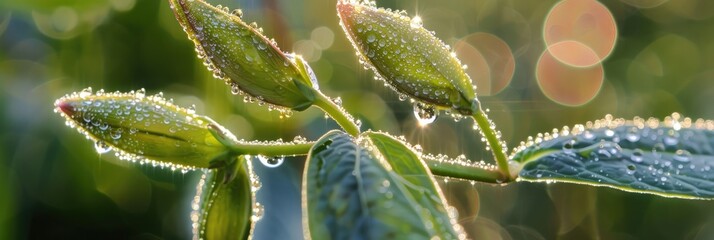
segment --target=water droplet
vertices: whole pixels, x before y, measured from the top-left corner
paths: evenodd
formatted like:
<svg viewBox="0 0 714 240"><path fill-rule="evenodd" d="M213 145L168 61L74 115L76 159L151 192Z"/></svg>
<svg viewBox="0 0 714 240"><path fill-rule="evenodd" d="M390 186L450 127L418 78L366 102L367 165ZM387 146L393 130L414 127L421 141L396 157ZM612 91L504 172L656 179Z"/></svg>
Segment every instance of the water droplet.
<svg viewBox="0 0 714 240"><path fill-rule="evenodd" d="M121 130L113 130L115 131L111 131L110 136L112 139L117 140L121 138L122 134Z"/></svg>
<svg viewBox="0 0 714 240"><path fill-rule="evenodd" d="M689 151L681 149L680 149L676 151L674 157L673 155L673 159L682 162L689 162L691 158L691 154Z"/></svg>
<svg viewBox="0 0 714 240"><path fill-rule="evenodd" d="M376 39L375 35L374 34L370 34L369 36L368 34L367 40L370 44L371 43L375 41Z"/></svg>
<svg viewBox="0 0 714 240"><path fill-rule="evenodd" d="M282 157L269 157L261 155L258 155L257 157L264 166L271 168L275 168L279 166L284 162L284 158Z"/></svg>
<svg viewBox="0 0 714 240"><path fill-rule="evenodd" d="M410 24L412 28L418 28L422 27L422 20L420 16L416 16L411 20Z"/></svg>
<svg viewBox="0 0 714 240"><path fill-rule="evenodd" d="M234 9L231 13L236 16L240 18L244 17L243 16L243 11L240 9Z"/></svg>
<svg viewBox="0 0 714 240"><path fill-rule="evenodd" d="M79 96L80 98L84 98L92 95L92 88L90 87L88 87L84 89L79 93Z"/></svg>
<svg viewBox="0 0 714 240"><path fill-rule="evenodd" d="M231 83L231 93L235 95L239 94L240 92L241 94L241 91L238 85L238 84L233 83L232 85Z"/></svg>
<svg viewBox="0 0 714 240"><path fill-rule="evenodd" d="M99 154L103 154L108 152L111 151L111 147L109 145L102 141L96 141L95 144L95 149Z"/></svg>
<svg viewBox="0 0 714 240"><path fill-rule="evenodd" d="M655 158L661 158L662 154L665 150L665 146L661 143L658 143L653 146L652 152Z"/></svg>
<svg viewBox="0 0 714 240"><path fill-rule="evenodd" d="M626 168L627 168L626 170L627 174L634 174L636 171L636 166L632 164L628 164Z"/></svg>
<svg viewBox="0 0 714 240"><path fill-rule="evenodd" d="M145 92L146 92L144 88L142 88L138 90L135 93L135 97L141 99L143 99L145 96Z"/></svg>
<svg viewBox="0 0 714 240"><path fill-rule="evenodd" d="M635 127L631 127L628 131L626 135L626 139L631 142L636 142L640 139L640 135L638 133L638 129Z"/></svg>
<svg viewBox="0 0 714 240"><path fill-rule="evenodd" d="M421 126L425 126L435 121L438 115L436 109L432 106L418 102L414 104L414 114L417 119L419 125Z"/></svg>
<svg viewBox="0 0 714 240"><path fill-rule="evenodd" d="M587 140L591 140L595 138L595 136L591 131L587 130L586 129L583 133L583 137Z"/></svg>
<svg viewBox="0 0 714 240"><path fill-rule="evenodd" d="M639 149L635 149L632 154L630 159L634 162L636 162L638 163L643 161L643 156L644 154L643 150Z"/></svg>
<svg viewBox="0 0 714 240"><path fill-rule="evenodd" d="M673 146L678 144L679 134L677 131L673 130L669 130L665 136L663 140L664 144L668 145L669 146Z"/></svg>
<svg viewBox="0 0 714 240"><path fill-rule="evenodd" d="M570 154L574 153L574 147L577 143L576 140L572 139L572 140L567 141L563 144L562 148L563 150L566 154Z"/></svg>

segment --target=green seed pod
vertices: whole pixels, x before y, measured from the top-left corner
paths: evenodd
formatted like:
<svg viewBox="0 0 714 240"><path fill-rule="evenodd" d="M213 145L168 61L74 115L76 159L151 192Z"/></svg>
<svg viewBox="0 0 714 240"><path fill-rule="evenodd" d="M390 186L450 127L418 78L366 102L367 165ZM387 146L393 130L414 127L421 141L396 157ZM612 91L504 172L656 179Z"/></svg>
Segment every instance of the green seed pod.
<svg viewBox="0 0 714 240"><path fill-rule="evenodd" d="M160 95L146 96L143 89L126 93L105 93L101 90L93 94L90 87L80 92L67 95L55 101L55 111L66 118L66 125L75 128L89 139L94 140L96 150L100 153L104 153L114 150L117 156L125 160L169 168L173 170L179 169L184 170L199 168L208 168L229 156L229 150L217 140L208 128L223 128L208 117L195 114L193 109L187 109L181 108L164 99ZM229 138L236 139L227 131L220 131Z"/></svg>
<svg viewBox="0 0 714 240"><path fill-rule="evenodd" d="M214 73L214 77L224 80L231 88L231 92L235 94L244 92L248 94L248 98L254 97L260 102L266 102L277 106L300 111L310 107L315 99L313 90L318 88L316 80L309 67L301 58L285 54L278 48L275 42L265 37L255 23L249 25L241 20L242 11L236 10L231 14L227 8L215 7L201 0L169 0L172 9L177 19L190 39L195 44L198 57L204 60L204 64Z"/></svg>
<svg viewBox="0 0 714 240"><path fill-rule="evenodd" d="M364 2L340 0L337 4L338 15L340 19L340 24L357 51L361 62L374 71L378 77L384 79L393 89L418 101L441 108L448 108L453 109L463 114L470 114L479 107L471 80L464 71L460 62L450 50L450 48L427 30L422 27L421 20L418 16L411 19L402 12L395 12L375 7L373 2Z"/></svg>

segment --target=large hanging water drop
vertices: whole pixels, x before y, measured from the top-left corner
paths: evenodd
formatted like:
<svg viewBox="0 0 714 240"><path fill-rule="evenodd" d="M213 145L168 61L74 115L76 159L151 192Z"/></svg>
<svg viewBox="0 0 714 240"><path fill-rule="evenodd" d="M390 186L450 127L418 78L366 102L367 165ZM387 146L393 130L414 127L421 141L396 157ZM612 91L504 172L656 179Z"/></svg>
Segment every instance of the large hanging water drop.
<svg viewBox="0 0 714 240"><path fill-rule="evenodd" d="M417 119L420 126L425 126L432 123L436 120L437 116L438 115L436 110L433 106L417 102L417 103L414 104L414 114Z"/></svg>
<svg viewBox="0 0 714 240"><path fill-rule="evenodd" d="M275 168L279 166L284 162L284 158L282 157L269 157L261 155L258 155L257 157L264 166L271 168Z"/></svg>
<svg viewBox="0 0 714 240"><path fill-rule="evenodd" d="M99 154L103 154L108 152L111 151L111 147L109 145L102 141L96 141L95 144L95 149Z"/></svg>

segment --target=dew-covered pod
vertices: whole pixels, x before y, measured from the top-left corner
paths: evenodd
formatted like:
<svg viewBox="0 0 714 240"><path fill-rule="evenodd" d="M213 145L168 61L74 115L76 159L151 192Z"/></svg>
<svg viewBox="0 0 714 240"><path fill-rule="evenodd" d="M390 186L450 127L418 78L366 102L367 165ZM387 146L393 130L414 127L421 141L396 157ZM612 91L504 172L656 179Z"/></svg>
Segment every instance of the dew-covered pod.
<svg viewBox="0 0 714 240"><path fill-rule="evenodd" d="M233 94L245 93L247 98L271 104L281 109L303 110L311 106L315 99L314 92L318 87L315 77L310 68L302 58L283 53L277 46L275 41L265 37L255 23L247 24L241 18L243 13L238 9L232 12L221 6L215 7L201 0L169 0L172 9L177 19L190 39L194 42L198 57L202 59L209 70L213 72L215 77L225 81L231 88Z"/></svg>
<svg viewBox="0 0 714 240"><path fill-rule="evenodd" d="M193 239L250 239L255 224L263 216L263 207L256 200L256 193L260 186L259 178L253 173L251 162L248 156L243 155L232 161L229 167L207 170L199 181L191 206L191 215Z"/></svg>
<svg viewBox="0 0 714 240"><path fill-rule="evenodd" d="M55 101L55 111L66 118L66 124L77 130L95 143L96 150L100 153L104 153L114 150L117 156L125 160L169 168L173 170L179 169L186 170L197 168L208 168L223 160L231 152L214 135L208 128L223 128L208 117L195 114L195 110L191 108L181 108L164 99L161 94L157 95L146 96L143 89L126 93L105 93L101 90L93 94L90 87L80 92L69 94ZM235 139L227 130L220 133L231 135L225 137Z"/></svg>
<svg viewBox="0 0 714 240"><path fill-rule="evenodd" d="M356 49L361 62L374 71L377 76L385 81L398 92L425 104L453 110L459 113L469 115L478 110L478 104L471 80L464 70L460 62L451 51L449 47L422 26L420 17L409 18L402 12L396 12L376 7L373 2L339 0L337 4L337 8L341 26Z"/></svg>

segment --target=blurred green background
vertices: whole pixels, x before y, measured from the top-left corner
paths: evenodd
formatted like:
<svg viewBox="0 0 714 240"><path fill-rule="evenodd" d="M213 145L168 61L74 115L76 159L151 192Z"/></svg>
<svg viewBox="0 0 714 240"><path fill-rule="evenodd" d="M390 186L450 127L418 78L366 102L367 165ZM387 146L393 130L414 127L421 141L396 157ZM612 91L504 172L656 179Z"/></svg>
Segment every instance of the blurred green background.
<svg viewBox="0 0 714 240"><path fill-rule="evenodd" d="M145 87L149 94L161 91L181 106L197 105L197 113L209 115L244 139L291 139L298 134L316 140L325 131L338 127L314 108L285 119L267 108L243 102L242 97L231 95L225 84L214 79L195 55L192 45L170 12L167 0L2 0L0 3L0 239L190 239L189 203L201 172L182 173L119 161L111 154L97 155L92 144L74 130L64 126L64 120L52 112L54 99L89 86L107 91L127 91ZM603 73L589 79L585 69L564 66L539 71L539 60L546 49L544 22L557 1L530 1L530 0L378 0L378 6L406 10L411 17L419 13L425 26L448 44L457 46L459 41L473 41L470 44L483 58L472 58L473 49L458 53L465 63L480 63L469 70L487 67L490 78L479 77L483 72L470 72L481 87L483 106L487 108L511 147L533 134L601 118L608 113L628 119L635 116L662 118L676 111L693 118L714 119L714 0L609 0L601 2L612 15L618 38L614 39L614 49L597 66ZM459 209L459 220L473 239L714 239L714 203L710 201L690 201L627 193L609 189L562 184L513 183L503 187L441 178L439 180L452 205ZM341 96L344 106L364 123L362 129L383 130L396 135L404 135L412 144L420 144L428 153L464 154L471 159L492 161L469 121L454 122L444 115L427 127L418 127L408 101L399 101L399 97L373 78L373 74L363 69L338 24L334 0L212 0L211 3L243 9L245 20L258 22L284 51L294 51L308 59L317 75L323 91L334 97ZM255 161L255 166L264 186L258 195L266 214L256 227L256 239L302 239L299 197L303 158L291 158L278 168L267 169ZM488 53L489 49L503 49L465 37L486 32L508 46L507 51ZM586 84L556 85L549 93L545 85L557 83L558 73L584 78ZM512 56L512 70L499 58ZM584 24L598 24L598 18L585 19ZM592 45L606 41L594 37ZM574 100L567 92L577 91ZM566 85L577 89L557 88Z"/></svg>

